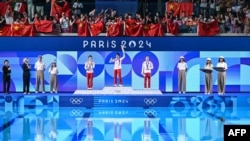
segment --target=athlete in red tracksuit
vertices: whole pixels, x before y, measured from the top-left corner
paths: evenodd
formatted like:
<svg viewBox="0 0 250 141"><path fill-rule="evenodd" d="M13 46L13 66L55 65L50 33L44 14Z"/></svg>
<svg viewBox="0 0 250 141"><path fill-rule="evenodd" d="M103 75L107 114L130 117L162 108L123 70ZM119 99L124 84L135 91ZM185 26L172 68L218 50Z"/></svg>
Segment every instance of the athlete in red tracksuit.
<svg viewBox="0 0 250 141"><path fill-rule="evenodd" d="M125 53L124 48L122 45L121 47L123 55L121 58L119 53L116 54L116 58L113 59L112 57L110 60L110 62L114 62L114 85L116 88L117 84L117 76L118 74L119 82L119 86L122 87L122 76L121 78L122 74L121 76L122 61L125 57Z"/></svg>
<svg viewBox="0 0 250 141"><path fill-rule="evenodd" d="M86 71L87 82L87 86L88 90L91 90L93 87L93 75L94 71L93 70L95 67L95 62L93 60L91 54L90 56L89 54L88 59L85 63L85 66L84 67Z"/></svg>
<svg viewBox="0 0 250 141"><path fill-rule="evenodd" d="M145 60L142 64L142 69L141 73L144 77L144 88L146 88L146 89L151 87L151 71L153 68L153 63L149 60L149 56L147 56L146 55Z"/></svg>

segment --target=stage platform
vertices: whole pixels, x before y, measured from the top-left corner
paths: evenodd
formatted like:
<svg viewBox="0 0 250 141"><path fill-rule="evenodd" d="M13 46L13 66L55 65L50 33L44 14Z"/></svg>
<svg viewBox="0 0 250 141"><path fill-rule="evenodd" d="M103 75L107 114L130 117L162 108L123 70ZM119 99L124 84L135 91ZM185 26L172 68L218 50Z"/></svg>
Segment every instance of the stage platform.
<svg viewBox="0 0 250 141"><path fill-rule="evenodd" d="M87 90L94 93L83 93L87 91L78 90L72 93L44 93L46 94L40 93L32 93L29 95L25 95L22 93L0 94L0 108L9 107L16 107L33 108L40 107L47 108L74 107L83 107L87 108L98 107L154 107L162 107L185 108L202 108L207 106L224 108L227 107L234 107L235 105L238 107L250 107L250 93L228 93L222 96L215 93L208 95L203 94L205 93L187 93L183 94L175 93L164 93L160 94L150 90L149 91L143 90L144 94L140 93L141 94L127 94L132 91L128 89L127 93L124 94L120 92L121 93L106 94L108 93L101 94L95 90ZM122 92L125 92L125 87ZM108 88L104 89L108 91ZM133 90L132 92L138 92ZM111 89L114 91L116 89Z"/></svg>
<svg viewBox="0 0 250 141"><path fill-rule="evenodd" d="M75 94L84 95L128 95L126 94L131 95L162 95L162 92L160 90L146 89L140 89L142 90L138 89L137 90L130 88L132 87L105 87L101 90L77 90L73 93Z"/></svg>

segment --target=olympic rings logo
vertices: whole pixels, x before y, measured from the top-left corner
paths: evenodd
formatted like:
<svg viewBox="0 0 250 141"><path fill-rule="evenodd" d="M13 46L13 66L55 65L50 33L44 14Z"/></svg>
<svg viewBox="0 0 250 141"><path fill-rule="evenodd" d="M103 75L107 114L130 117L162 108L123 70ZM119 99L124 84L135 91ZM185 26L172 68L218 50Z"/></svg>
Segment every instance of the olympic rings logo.
<svg viewBox="0 0 250 141"><path fill-rule="evenodd" d="M77 110L73 109L75 110L71 110L69 114L70 116L75 117L79 116L83 116L83 112L81 110Z"/></svg>
<svg viewBox="0 0 250 141"><path fill-rule="evenodd" d="M76 105L78 105L82 103L83 101L83 99L81 98L70 98L69 100L71 104Z"/></svg>
<svg viewBox="0 0 250 141"><path fill-rule="evenodd" d="M155 98L144 98L144 103L146 103L148 105L155 105L157 103L157 99Z"/></svg>
<svg viewBox="0 0 250 141"><path fill-rule="evenodd" d="M157 112L154 110L149 109L145 111L144 110L144 115L147 116L152 117L153 116L157 116Z"/></svg>

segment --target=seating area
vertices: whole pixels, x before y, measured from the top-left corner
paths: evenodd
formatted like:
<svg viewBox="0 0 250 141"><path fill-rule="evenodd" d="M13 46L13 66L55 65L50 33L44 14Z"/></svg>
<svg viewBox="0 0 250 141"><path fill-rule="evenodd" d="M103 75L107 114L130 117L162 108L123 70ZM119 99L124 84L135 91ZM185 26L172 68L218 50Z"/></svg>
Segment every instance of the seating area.
<svg viewBox="0 0 250 141"><path fill-rule="evenodd" d="M180 36L189 33L190 35L207 36L212 36L220 34L243 34L249 34L249 2L246 0L237 1L225 0L220 0L216 1L212 0L176 1L171 0L166 2L160 0L161 2L160 6L165 8L159 8L159 3L148 0L142 1L138 0L130 4L136 4L138 8L133 11L126 11L127 1L119 1L119 4L125 4L117 9L113 8L95 9L100 7L98 0L91 2L87 2L79 0L72 1L62 0L48 0L44 1L40 0L31 0L25 1L21 0L13 1L4 1L0 2L0 36L39 36L41 33L56 36L62 33L72 33L71 36L164 36L167 34Z"/></svg>

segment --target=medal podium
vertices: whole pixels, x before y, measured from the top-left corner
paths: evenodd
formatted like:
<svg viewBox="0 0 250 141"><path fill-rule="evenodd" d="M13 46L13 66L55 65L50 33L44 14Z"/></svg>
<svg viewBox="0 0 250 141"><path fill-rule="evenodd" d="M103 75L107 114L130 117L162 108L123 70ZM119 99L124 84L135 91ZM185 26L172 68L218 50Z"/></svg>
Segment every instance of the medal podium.
<svg viewBox="0 0 250 141"><path fill-rule="evenodd" d="M152 89L134 89L131 87L105 87L101 90L93 90L95 89L89 90L77 90L73 93L75 94L82 95L146 95L144 94L149 95L162 95L162 92L160 90Z"/></svg>

